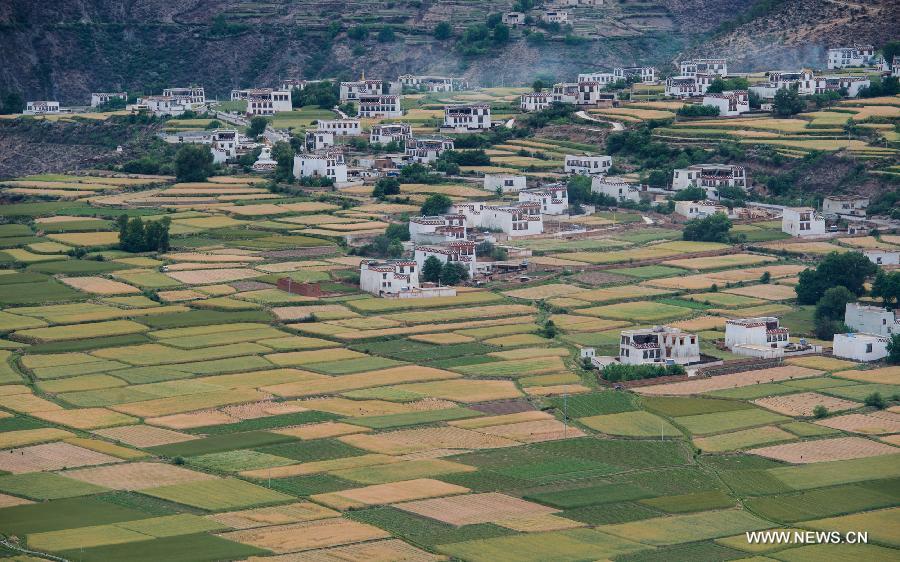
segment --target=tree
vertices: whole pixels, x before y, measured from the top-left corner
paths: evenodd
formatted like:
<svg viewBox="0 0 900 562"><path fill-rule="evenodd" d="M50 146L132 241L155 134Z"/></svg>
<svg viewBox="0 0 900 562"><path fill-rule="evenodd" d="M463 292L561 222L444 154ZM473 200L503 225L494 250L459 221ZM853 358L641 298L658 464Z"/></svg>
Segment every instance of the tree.
<svg viewBox="0 0 900 562"><path fill-rule="evenodd" d="M871 296L882 299L884 307L892 310L900 304L900 271L894 271L889 273L879 269L872 285Z"/></svg>
<svg viewBox="0 0 900 562"><path fill-rule="evenodd" d="M882 55L889 65L895 56L900 56L900 41L895 40L887 43L881 48Z"/></svg>
<svg viewBox="0 0 900 562"><path fill-rule="evenodd" d="M677 115L685 117L695 117L718 116L720 113L720 109L716 106L708 105L692 104L690 105L684 105L677 110Z"/></svg>
<svg viewBox="0 0 900 562"><path fill-rule="evenodd" d="M486 24L489 28L493 29L502 22L502 15L499 13L492 13L487 16Z"/></svg>
<svg viewBox="0 0 900 562"><path fill-rule="evenodd" d="M250 124L247 135L253 138L257 137L262 134L265 130L268 123L267 118L260 116L256 116L251 119Z"/></svg>
<svg viewBox="0 0 900 562"><path fill-rule="evenodd" d="M773 110L776 116L789 117L798 113L803 110L805 106L804 102L800 98L796 88L782 88L777 91L774 97L773 104Z"/></svg>
<svg viewBox="0 0 900 562"><path fill-rule="evenodd" d="M441 261L434 256L430 256L424 260L422 271L422 281L427 282L436 283L440 281L443 266Z"/></svg>
<svg viewBox="0 0 900 562"><path fill-rule="evenodd" d="M492 39L495 43L499 44L503 44L508 42L510 38L510 28L501 23L496 25L493 29L492 34Z"/></svg>
<svg viewBox="0 0 900 562"><path fill-rule="evenodd" d="M893 334L887 345L888 356L887 357L887 362L894 365L900 365L900 334Z"/></svg>
<svg viewBox="0 0 900 562"><path fill-rule="evenodd" d="M707 194L705 188L694 186L678 191L674 196L670 198L676 201L701 201L707 199ZM664 174L666 180L670 175L668 174Z"/></svg>
<svg viewBox="0 0 900 562"><path fill-rule="evenodd" d="M821 339L832 339L835 333L842 331L844 327L842 321L847 303L856 302L856 296L843 286L837 286L827 289L817 303L814 315L815 329L816 336Z"/></svg>
<svg viewBox="0 0 900 562"><path fill-rule="evenodd" d="M15 114L20 113L24 110L26 105L22 95L17 92L9 92L3 98L2 103L0 103L0 113L5 114Z"/></svg>
<svg viewBox="0 0 900 562"><path fill-rule="evenodd" d="M347 36L350 38L358 41L366 39L369 33L368 28L362 25L358 25L353 27L347 31Z"/></svg>
<svg viewBox="0 0 900 562"><path fill-rule="evenodd" d="M771 280L771 273L768 271L764 271L759 280L761 284L769 284Z"/></svg>
<svg viewBox="0 0 900 562"><path fill-rule="evenodd" d="M542 337L548 339L552 339L558 334L558 330L553 320L548 319L543 325L539 333Z"/></svg>
<svg viewBox="0 0 900 562"><path fill-rule="evenodd" d="M827 408L823 405L819 404L814 407L813 411L813 415L816 419L820 419L824 418L828 416L828 412Z"/></svg>
<svg viewBox="0 0 900 562"><path fill-rule="evenodd" d="M840 254L834 251L824 257L814 269L806 269L799 274L799 281L795 288L799 304L816 304L830 287L843 286L856 296L861 296L865 293L864 283L868 277L875 275L877 268L866 256L858 252L848 252Z"/></svg>
<svg viewBox="0 0 900 562"><path fill-rule="evenodd" d="M133 217L127 223L125 229L124 234L120 239L120 248L129 252L141 252L144 248L145 238L143 220L139 217Z"/></svg>
<svg viewBox="0 0 900 562"><path fill-rule="evenodd" d="M728 233L732 226L731 222L726 215L719 213L715 213L707 217L689 220L683 231L683 240L714 242L728 242Z"/></svg>
<svg viewBox="0 0 900 562"><path fill-rule="evenodd" d="M452 35L452 28L450 24L446 21L442 21L437 24L434 29L434 37L439 40L444 40L449 39Z"/></svg>
<svg viewBox="0 0 900 562"><path fill-rule="evenodd" d="M383 27L378 33L376 38L378 42L384 43L388 43L396 41L396 35L393 29L389 27Z"/></svg>
<svg viewBox="0 0 900 562"><path fill-rule="evenodd" d="M873 407L880 409L884 409L886 406L885 401L879 392L875 392L866 396L866 397L864 402L866 406Z"/></svg>
<svg viewBox="0 0 900 562"><path fill-rule="evenodd" d="M469 273L467 268L459 263L455 262L451 262L443 265L440 275L440 282L444 285L456 285L469 278Z"/></svg>
<svg viewBox="0 0 900 562"><path fill-rule="evenodd" d="M195 144L185 144L177 151L175 162L175 166L176 178L178 182L201 182L206 181L213 172L213 155L209 148L203 145Z"/></svg>
<svg viewBox="0 0 900 562"><path fill-rule="evenodd" d="M393 240L402 241L410 241L409 222L403 223L393 223L388 226L384 235Z"/></svg>
<svg viewBox="0 0 900 562"><path fill-rule="evenodd" d="M385 177L379 179L376 183L373 189L372 196L378 198L382 198L389 195L396 195L400 194L400 182L395 178Z"/></svg>
<svg viewBox="0 0 900 562"><path fill-rule="evenodd" d="M532 84L532 90L535 92L540 92L544 89L545 85L543 81L540 79L536 79Z"/></svg>
<svg viewBox="0 0 900 562"><path fill-rule="evenodd" d="M274 146L272 152L272 157L276 162L275 177L276 181L285 182L291 182L293 178L293 167L294 151L290 144L286 142L277 142Z"/></svg>
<svg viewBox="0 0 900 562"><path fill-rule="evenodd" d="M421 208L422 215L431 216L443 214L447 212L452 204L452 200L448 196L441 194L433 194L428 197Z"/></svg>

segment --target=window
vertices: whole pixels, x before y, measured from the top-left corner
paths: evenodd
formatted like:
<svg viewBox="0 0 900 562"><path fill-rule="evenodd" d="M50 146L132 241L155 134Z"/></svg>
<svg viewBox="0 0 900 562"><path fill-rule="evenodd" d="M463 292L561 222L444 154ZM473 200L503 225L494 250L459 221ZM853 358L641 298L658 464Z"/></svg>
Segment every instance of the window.
<svg viewBox="0 0 900 562"><path fill-rule="evenodd" d="M870 343L869 342L866 346L866 353L872 353L873 349L873 345Z"/></svg>

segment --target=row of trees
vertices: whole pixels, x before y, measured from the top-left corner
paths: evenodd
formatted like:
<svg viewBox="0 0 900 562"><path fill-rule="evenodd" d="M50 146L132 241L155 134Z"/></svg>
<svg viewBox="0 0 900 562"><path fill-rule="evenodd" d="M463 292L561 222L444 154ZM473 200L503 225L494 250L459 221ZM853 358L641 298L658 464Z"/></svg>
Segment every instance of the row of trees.
<svg viewBox="0 0 900 562"><path fill-rule="evenodd" d="M118 217L116 221L118 227L119 247L124 251L137 253L142 252L165 252L170 249L169 236L170 218L166 217L145 223L140 217L130 218L123 214Z"/></svg>
<svg viewBox="0 0 900 562"><path fill-rule="evenodd" d="M449 263L444 263L434 256L428 256L423 264L420 280L424 282L440 283L444 285L456 285L467 280L469 276L468 268L458 263L453 262Z"/></svg>

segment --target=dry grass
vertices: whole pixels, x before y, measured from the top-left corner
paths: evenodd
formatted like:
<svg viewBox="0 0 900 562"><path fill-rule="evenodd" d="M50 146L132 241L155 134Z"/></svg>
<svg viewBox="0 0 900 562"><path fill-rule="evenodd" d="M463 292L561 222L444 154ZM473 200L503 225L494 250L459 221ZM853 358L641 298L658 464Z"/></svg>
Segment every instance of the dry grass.
<svg viewBox="0 0 900 562"><path fill-rule="evenodd" d="M856 370L850 370L840 373L839 377L863 382L881 384L900 384L900 366L893 366L875 369L858 371Z"/></svg>
<svg viewBox="0 0 900 562"><path fill-rule="evenodd" d="M54 428L42 428L36 429L0 432L0 449L4 449L44 442L61 440L74 435L70 432Z"/></svg>
<svg viewBox="0 0 900 562"><path fill-rule="evenodd" d="M303 501L297 503L222 513L207 516L207 518L235 529L248 529L273 525L282 525L338 517L340 513L310 502Z"/></svg>
<svg viewBox="0 0 900 562"><path fill-rule="evenodd" d="M140 448L144 448L177 443L198 438L192 435L146 425L131 425L97 430L93 433L98 435Z"/></svg>
<svg viewBox="0 0 900 562"><path fill-rule="evenodd" d="M726 293L745 296L754 298L774 301L796 299L796 293L793 287L781 285L765 284L760 284L724 290L723 292Z"/></svg>
<svg viewBox="0 0 900 562"><path fill-rule="evenodd" d="M783 366L767 369L715 376L707 379L692 380L667 384L653 385L636 389L637 393L649 395L686 395L697 394L764 383L801 378L806 378L821 375L822 371L796 366Z"/></svg>
<svg viewBox="0 0 900 562"><path fill-rule="evenodd" d="M48 238L73 246L84 246L88 247L113 245L118 244L118 232L102 232L59 233L46 235Z"/></svg>
<svg viewBox="0 0 900 562"><path fill-rule="evenodd" d="M807 417L812 416L814 408L819 405L824 406L830 412L852 409L861 405L859 403L824 395L814 392L802 392L804 393L766 397L752 401L763 408L787 415Z"/></svg>
<svg viewBox="0 0 900 562"><path fill-rule="evenodd" d="M277 553L287 553L341 545L378 539L389 538L390 534L376 527L342 518L326 519L223 533L220 536L229 540L251 545Z"/></svg>
<svg viewBox="0 0 900 562"><path fill-rule="evenodd" d="M315 501L337 509L346 509L377 505L390 504L428 498L459 494L470 492L468 488L430 479L416 479L412 480L370 486L331 493L312 495L311 499Z"/></svg>
<svg viewBox="0 0 900 562"><path fill-rule="evenodd" d="M346 423L338 422L323 422L321 423L311 424L280 429L272 430L275 433L292 436L302 440L309 440L334 437L358 433L368 432L372 429Z"/></svg>
<svg viewBox="0 0 900 562"><path fill-rule="evenodd" d="M120 282L99 277L73 277L69 278L62 278L62 282L76 289L93 294L106 295L116 295L140 293L140 290L130 285Z"/></svg>
<svg viewBox="0 0 900 562"><path fill-rule="evenodd" d="M136 490L215 479L215 476L167 464L151 462L135 462L126 464L70 471L66 472L65 476L93 484L119 490Z"/></svg>
<svg viewBox="0 0 900 562"><path fill-rule="evenodd" d="M560 510L499 493L481 493L417 501L395 505L399 509L451 525L458 526L485 523L511 518L555 513Z"/></svg>
<svg viewBox="0 0 900 562"><path fill-rule="evenodd" d="M900 433L900 414L884 411L878 411L865 414L851 414L823 419L814 423L847 432L878 435Z"/></svg>
<svg viewBox="0 0 900 562"><path fill-rule="evenodd" d="M897 453L898 448L885 444L858 437L843 437L832 439L824 439L764 447L747 451L753 454L786 462L800 464L835 461L893 454Z"/></svg>
<svg viewBox="0 0 900 562"><path fill-rule="evenodd" d="M500 437L490 436L476 431L453 427L433 427L389 432L376 434L361 434L344 436L338 439L347 444L373 452L382 454L397 455L440 449L458 449L463 450L505 447L517 445L516 441Z"/></svg>
<svg viewBox="0 0 900 562"><path fill-rule="evenodd" d="M132 424L139 421L131 416L103 408L81 408L83 409L61 410L63 409L37 412L30 412L32 416L57 424L85 430L122 425Z"/></svg>
<svg viewBox="0 0 900 562"><path fill-rule="evenodd" d="M63 442L57 442L37 445L8 451L6 454L0 455L0 470L16 474L20 473L58 470L70 467L90 466L122 462L121 459L67 443Z"/></svg>

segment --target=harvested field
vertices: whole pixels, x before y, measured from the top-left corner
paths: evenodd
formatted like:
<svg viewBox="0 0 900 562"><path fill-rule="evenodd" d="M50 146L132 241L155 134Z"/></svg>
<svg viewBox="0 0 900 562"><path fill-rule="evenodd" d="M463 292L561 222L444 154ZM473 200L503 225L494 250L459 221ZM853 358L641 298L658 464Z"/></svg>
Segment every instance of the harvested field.
<svg viewBox="0 0 900 562"><path fill-rule="evenodd" d="M858 365L857 363L832 357L818 356L802 356L788 359L786 362L790 364L832 372L850 369Z"/></svg>
<svg viewBox="0 0 900 562"><path fill-rule="evenodd" d="M315 501L337 509L346 509L377 505L390 504L428 498L459 494L470 492L468 488L430 479L418 479L413 480L382 484L330 493L310 496Z"/></svg>
<svg viewBox="0 0 900 562"><path fill-rule="evenodd" d="M419 395L465 403L489 401L521 397L520 393L512 381L492 380L475 381L471 380L454 379L441 381L397 385L390 388Z"/></svg>
<svg viewBox="0 0 900 562"><path fill-rule="evenodd" d="M120 425L128 425L139 421L133 417L117 412L103 408L84 408L68 410L57 409L48 411L30 412L32 416L49 421L56 424L87 430Z"/></svg>
<svg viewBox="0 0 900 562"><path fill-rule="evenodd" d="M93 433L136 447L143 448L176 443L197 439L197 437L192 435L146 425L132 425L97 430Z"/></svg>
<svg viewBox="0 0 900 562"><path fill-rule="evenodd" d="M664 266L679 267L687 269L703 270L755 265L771 261L775 261L778 259L771 256L767 256L751 254L732 254L728 255L673 260L662 262Z"/></svg>
<svg viewBox="0 0 900 562"><path fill-rule="evenodd" d="M71 232L73 233L47 234L48 238L73 246L82 246L89 247L113 245L118 244L118 232L83 232L79 233Z"/></svg>
<svg viewBox="0 0 900 562"><path fill-rule="evenodd" d="M812 377L822 374L822 371L796 366L784 366L766 369L716 376L704 379L649 386L636 389L638 393L648 395L689 395L740 387L769 382Z"/></svg>
<svg viewBox="0 0 900 562"><path fill-rule="evenodd" d="M484 449L506 447L517 445L516 441L494 436L490 436L476 431L453 427L435 427L395 431L375 434L361 434L344 436L339 438L344 443L376 453L399 455L437 449Z"/></svg>
<svg viewBox="0 0 900 562"><path fill-rule="evenodd" d="M536 300L559 296L568 295L585 291L585 289L573 285L561 284L547 284L504 292L504 294L511 297L522 299Z"/></svg>
<svg viewBox="0 0 900 562"><path fill-rule="evenodd" d="M303 440L309 440L334 437L371 431L371 429L341 422L324 422L272 430L275 433L291 436Z"/></svg>
<svg viewBox="0 0 900 562"><path fill-rule="evenodd" d="M722 292L736 295L740 295L759 299L779 301L795 299L797 296L793 287L783 285L763 284L727 289Z"/></svg>
<svg viewBox="0 0 900 562"><path fill-rule="evenodd" d="M144 494L202 509L213 510L223 510L248 507L256 505L284 502L293 499L293 497L236 479L211 479L141 490Z"/></svg>
<svg viewBox="0 0 900 562"><path fill-rule="evenodd" d="M246 562L337 562L357 560L364 560L368 562L434 562L446 560L445 556L435 555L415 547L397 539L387 539L342 546L305 551L281 557L260 558L254 557L248 558Z"/></svg>
<svg viewBox="0 0 900 562"><path fill-rule="evenodd" d="M205 392L183 396L177 396L113 406L115 410L141 417L148 418L158 417L232 404L260 401L270 398L269 394L247 389L238 389L234 390Z"/></svg>
<svg viewBox="0 0 900 562"><path fill-rule="evenodd" d="M341 458L329 460L317 461L279 467L251 470L240 472L241 476L258 479L279 478L325 473L364 467L380 466L401 461L403 459L385 455L373 454Z"/></svg>
<svg viewBox="0 0 900 562"><path fill-rule="evenodd" d="M801 464L856 459L897 453L900 449L881 443L858 437L842 437L844 438L824 439L754 449L747 452L757 455L796 464Z"/></svg>
<svg viewBox="0 0 900 562"><path fill-rule="evenodd" d="M323 519L340 516L339 513L311 502L304 501L291 504L222 513L207 516L207 518L232 528L239 529L247 529L272 525L279 525Z"/></svg>
<svg viewBox="0 0 900 562"><path fill-rule="evenodd" d="M394 505L399 509L456 526L493 522L499 520L517 517L555 513L560 510L499 493L481 493L417 501Z"/></svg>
<svg viewBox="0 0 900 562"><path fill-rule="evenodd" d="M0 433L0 449L4 449L44 442L56 441L74 436L70 432L54 428L41 428L37 429L28 429L16 431L8 431Z"/></svg>
<svg viewBox="0 0 900 562"><path fill-rule="evenodd" d="M68 471L64 473L65 476L85 482L118 490L139 490L212 479L216 478L211 475L168 464L149 462L135 462L133 463L96 468Z"/></svg>
<svg viewBox="0 0 900 562"><path fill-rule="evenodd" d="M408 338L411 340L439 345L449 345L469 342L474 341L474 338L456 333L437 333L433 334L427 334L413 335Z"/></svg>
<svg viewBox="0 0 900 562"><path fill-rule="evenodd" d="M759 399L752 401L761 407L790 416L808 417L813 415L814 408L819 405L826 407L829 412L836 412L860 407L859 403L828 396L813 392L805 392L781 396L774 396Z"/></svg>
<svg viewBox="0 0 900 562"><path fill-rule="evenodd" d="M333 471L328 472L333 476L361 484L377 484L431 477L468 472L475 472L477 468L466 465L440 459L423 459L419 460L407 460L387 464Z"/></svg>
<svg viewBox="0 0 900 562"><path fill-rule="evenodd" d="M121 462L121 459L63 442L57 442L31 446L19 449L13 449L0 456L0 470L16 474L20 473L58 470L68 467L90 466Z"/></svg>
<svg viewBox="0 0 900 562"><path fill-rule="evenodd" d="M6 494L0 494L0 509L10 507L21 505L31 504L35 502L29 500Z"/></svg>
<svg viewBox="0 0 900 562"><path fill-rule="evenodd" d="M179 271L173 271L165 274L182 283L193 285L201 285L227 282L253 278L261 276L260 272L251 269L241 268L225 268L221 269L210 269Z"/></svg>
<svg viewBox="0 0 900 562"><path fill-rule="evenodd" d="M893 366L867 370L850 370L840 373L839 377L864 382L878 384L900 384L900 366Z"/></svg>
<svg viewBox="0 0 900 562"><path fill-rule="evenodd" d="M412 366L403 366L362 373L330 378L326 380L295 383L261 387L261 390L283 396L311 396L321 394L330 394L352 390L410 382L430 380L439 380L461 377L458 373L426 367Z"/></svg>
<svg viewBox="0 0 900 562"><path fill-rule="evenodd" d="M99 277L72 277L60 279L62 282L69 286L82 291L94 294L103 295L116 295L140 293L140 290L130 285L120 282Z"/></svg>
<svg viewBox="0 0 900 562"><path fill-rule="evenodd" d="M877 435L900 433L900 414L886 411L878 411L865 414L851 414L827 418L814 422L819 425L848 432Z"/></svg>
<svg viewBox="0 0 900 562"><path fill-rule="evenodd" d="M560 421L553 419L548 420L528 421L487 426L474 429L476 431L490 435L512 439L524 443L531 443L569 438L582 437L586 433L575 427L568 427Z"/></svg>
<svg viewBox="0 0 900 562"><path fill-rule="evenodd" d="M374 526L341 518L332 518L321 520L311 521L224 533L218 536L234 541L255 546L280 554L348 544L378 539L389 538L390 534Z"/></svg>

